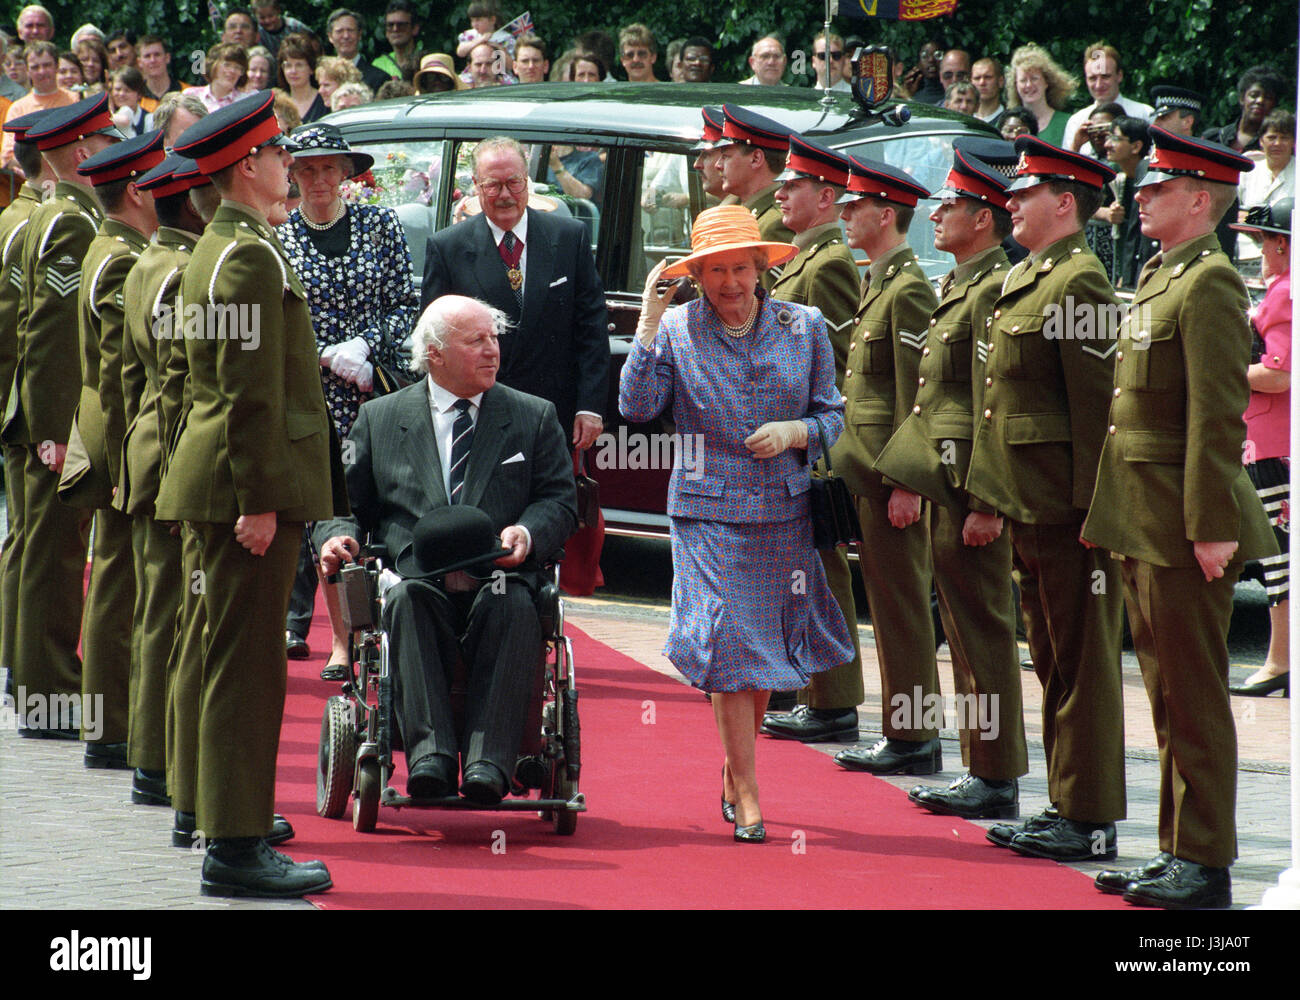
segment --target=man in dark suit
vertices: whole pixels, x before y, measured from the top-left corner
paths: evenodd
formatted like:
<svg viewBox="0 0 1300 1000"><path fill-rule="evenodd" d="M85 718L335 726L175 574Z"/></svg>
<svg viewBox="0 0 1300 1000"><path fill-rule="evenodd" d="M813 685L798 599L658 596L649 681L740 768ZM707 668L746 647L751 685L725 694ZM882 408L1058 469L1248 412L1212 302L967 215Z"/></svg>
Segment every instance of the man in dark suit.
<svg viewBox="0 0 1300 1000"><path fill-rule="evenodd" d="M428 242L421 308L446 294L473 296L504 312L516 329L500 342L500 382L552 402L566 434L571 426L573 447L588 449L604 427L602 417L606 403L609 356L604 290L597 275L584 224L527 208L527 161L522 147L513 139L498 136L479 143L474 154L474 183L483 214L435 234Z"/></svg>
<svg viewBox="0 0 1300 1000"><path fill-rule="evenodd" d="M574 478L553 404L496 383L501 354L498 336L508 328L506 315L479 301L456 295L441 297L426 309L414 333L414 362L429 378L362 406L344 455L353 515L317 525L315 535L326 574L355 557L366 533L383 542L399 567L418 538L417 522L429 512L460 503L486 512L506 549L490 579L477 579L459 571L436 577L409 577L386 592L385 622L396 672L396 713L409 763L408 792L415 798L440 798L455 792L458 752L465 761L461 794L479 804L499 803L510 787L542 635L532 596L542 568L577 526ZM457 742L449 694L451 671L459 651L469 674L463 739Z"/></svg>

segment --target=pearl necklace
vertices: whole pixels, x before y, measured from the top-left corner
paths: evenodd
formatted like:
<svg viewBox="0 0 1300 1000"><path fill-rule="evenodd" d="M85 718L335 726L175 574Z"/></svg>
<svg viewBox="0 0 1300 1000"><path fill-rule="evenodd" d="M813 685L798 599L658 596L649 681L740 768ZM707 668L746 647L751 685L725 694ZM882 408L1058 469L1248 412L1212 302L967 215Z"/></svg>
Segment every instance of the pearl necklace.
<svg viewBox="0 0 1300 1000"><path fill-rule="evenodd" d="M314 230L319 231L323 231L332 227L340 221L346 213L346 204L340 199L338 203L338 208L333 216L329 221L322 223L316 223L309 218L305 210L300 212L301 218L305 225Z"/></svg>
<svg viewBox="0 0 1300 1000"><path fill-rule="evenodd" d="M719 317L725 332L730 336L734 338L743 338L749 334L752 328L756 318L759 303L757 297L755 297L748 316L744 323L738 326L731 326Z"/></svg>

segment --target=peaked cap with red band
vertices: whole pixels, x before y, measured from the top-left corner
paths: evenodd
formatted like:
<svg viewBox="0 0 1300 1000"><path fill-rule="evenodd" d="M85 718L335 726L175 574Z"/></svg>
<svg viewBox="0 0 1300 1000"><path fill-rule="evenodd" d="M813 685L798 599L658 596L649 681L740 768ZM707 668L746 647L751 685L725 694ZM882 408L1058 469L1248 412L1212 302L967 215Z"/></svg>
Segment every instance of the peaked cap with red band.
<svg viewBox="0 0 1300 1000"><path fill-rule="evenodd" d="M1022 190L1055 180L1073 181L1101 191L1105 184L1116 176L1116 170L1089 156L1060 148L1033 136L1022 135L1016 138L1015 147L1020 156L1015 179L1005 189L1006 193Z"/></svg>
<svg viewBox="0 0 1300 1000"><path fill-rule="evenodd" d="M197 164L191 159L172 153L164 161L136 181L138 189L150 191L157 199L180 194L194 188L210 184L210 178L199 170Z"/></svg>
<svg viewBox="0 0 1300 1000"><path fill-rule="evenodd" d="M273 112L273 96L271 90L265 90L239 100L224 108L205 116L185 130L176 140L173 150L183 156L193 159L204 174L211 175L238 162L267 145L281 145L291 152L298 147L283 134Z"/></svg>
<svg viewBox="0 0 1300 1000"><path fill-rule="evenodd" d="M154 130L142 135L117 143L87 159L77 166L76 172L96 187L116 181L140 177L163 162L166 157L164 150L164 137L161 130Z"/></svg>
<svg viewBox="0 0 1300 1000"><path fill-rule="evenodd" d="M1002 209L1007 208L1007 196L1005 192L1006 176L992 166L958 148L954 148L954 161L943 186L930 197L934 200L945 200L956 197L969 198ZM1012 148L1011 143L1005 143L1008 150Z"/></svg>
<svg viewBox="0 0 1300 1000"><path fill-rule="evenodd" d="M1237 186L1241 173L1254 169L1253 161L1220 144L1201 139L1188 138L1152 125L1149 130L1153 148L1148 161L1148 171L1137 186L1142 187L1165 182L1181 177L1191 177Z"/></svg>
<svg viewBox="0 0 1300 1000"><path fill-rule="evenodd" d="M721 146L739 143L770 150L785 151L795 130L734 104L724 104L722 108L723 114L722 136L716 145Z"/></svg>
<svg viewBox="0 0 1300 1000"><path fill-rule="evenodd" d="M706 106L701 109L703 124L703 130L701 138L695 145L691 147L690 152L697 153L711 150L722 139L723 117L723 111L721 106Z"/></svg>
<svg viewBox="0 0 1300 1000"><path fill-rule="evenodd" d="M107 93L102 93L64 107L48 110L40 120L25 131L25 141L36 143L39 150L46 151L80 141L93 134L102 134L119 141L124 137L115 126L108 109L109 101Z"/></svg>
<svg viewBox="0 0 1300 1000"><path fill-rule="evenodd" d="M789 142L789 150L785 170L774 179L779 182L808 178L824 183L847 187L849 166L847 156L797 134L791 134Z"/></svg>
<svg viewBox="0 0 1300 1000"><path fill-rule="evenodd" d="M849 175L846 193L837 200L837 204L844 204L868 197L880 198L905 207L915 207L920 198L928 197L930 192L904 172L885 163L849 155Z"/></svg>
<svg viewBox="0 0 1300 1000"><path fill-rule="evenodd" d="M49 109L41 109L3 122L3 132L13 134L16 142L26 141L26 132L32 128L49 113Z"/></svg>

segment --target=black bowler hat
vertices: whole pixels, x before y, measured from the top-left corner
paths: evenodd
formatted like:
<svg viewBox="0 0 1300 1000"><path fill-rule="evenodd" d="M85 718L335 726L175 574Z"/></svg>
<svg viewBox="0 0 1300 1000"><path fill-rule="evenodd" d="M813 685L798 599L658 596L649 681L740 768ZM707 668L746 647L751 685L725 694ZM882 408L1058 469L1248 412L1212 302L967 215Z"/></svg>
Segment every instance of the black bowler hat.
<svg viewBox="0 0 1300 1000"><path fill-rule="evenodd" d="M348 178L356 177L366 172L374 164L374 157L367 153L353 151L338 127L327 123L308 123L295 128L290 135L290 139L298 148L292 151L295 160L308 157L339 155L351 158L352 168Z"/></svg>
<svg viewBox="0 0 1300 1000"><path fill-rule="evenodd" d="M1200 115L1205 101L1204 96L1194 91L1170 85L1161 85L1151 88L1150 93L1151 102L1154 108L1153 119L1180 110Z"/></svg>
<svg viewBox="0 0 1300 1000"><path fill-rule="evenodd" d="M76 172L96 187L119 180L139 178L166 160L163 131L155 130L139 136L117 143L87 159L77 166Z"/></svg>
<svg viewBox="0 0 1300 1000"><path fill-rule="evenodd" d="M3 131L14 135L16 141L25 141L26 132L33 127L49 113L49 109L42 109L5 121L3 125Z"/></svg>
<svg viewBox="0 0 1300 1000"><path fill-rule="evenodd" d="M176 140L172 150L195 161L202 172L210 175L236 163L245 157L254 154L263 146L274 145L282 146L292 153L297 145L282 133L273 112L273 93L265 90L239 100L202 118L184 131Z"/></svg>
<svg viewBox="0 0 1300 1000"><path fill-rule="evenodd" d="M773 180L780 182L805 178L842 187L847 187L849 166L847 156L797 134L791 134L789 142L789 150L785 170Z"/></svg>
<svg viewBox="0 0 1300 1000"><path fill-rule="evenodd" d="M471 567L487 565L510 552L504 548L489 515L479 508L462 504L455 504L430 511L418 520L412 532L412 540L396 558L395 569L403 577L435 577Z"/></svg>
<svg viewBox="0 0 1300 1000"><path fill-rule="evenodd" d="M724 104L722 108L723 114L722 139L714 145L718 147L739 143L782 152L788 149L790 137L795 133L793 129L734 104Z"/></svg>
<svg viewBox="0 0 1300 1000"><path fill-rule="evenodd" d="M976 200L1001 209L1007 209L1007 196L1005 192L1006 177L997 170L973 155L955 147L953 164L942 188L929 197L933 200L947 201L958 197ZM1010 148L1011 143L1003 143Z"/></svg>
<svg viewBox="0 0 1300 1000"><path fill-rule="evenodd" d="M210 184L210 178L199 170L196 163L191 159L172 153L161 163L136 181L137 188L151 191L156 198L166 197L182 193L194 188Z"/></svg>
<svg viewBox="0 0 1300 1000"><path fill-rule="evenodd" d="M1258 205L1249 209L1243 222L1230 224L1230 229L1253 234L1265 232L1289 236L1292 231L1292 222L1295 202L1293 198L1281 198L1275 203Z"/></svg>
<svg viewBox="0 0 1300 1000"><path fill-rule="evenodd" d="M703 130L701 138L695 145L690 148L689 152L698 153L713 150L722 138L723 118L723 110L721 106L706 106L701 109L703 124Z"/></svg>
<svg viewBox="0 0 1300 1000"><path fill-rule="evenodd" d="M1035 136L1021 135L1016 138L1014 147L1019 155L1016 177L1005 189L1009 193L1022 190L1055 180L1073 181L1100 190L1116 176L1116 170L1092 157L1055 146Z"/></svg>
<svg viewBox="0 0 1300 1000"><path fill-rule="evenodd" d="M996 170L1007 178L1014 177L1019 158L1014 143L1006 140L980 136L960 137L954 141L953 148L969 157L974 157Z"/></svg>
<svg viewBox="0 0 1300 1000"><path fill-rule="evenodd" d="M837 204L845 204L867 197L875 197L908 207L915 207L919 199L928 196L930 192L906 173L883 162L849 155L849 180L846 193L837 200Z"/></svg>
<svg viewBox="0 0 1300 1000"><path fill-rule="evenodd" d="M28 127L24 137L26 141L35 142L42 152L80 141L92 134L102 134L121 141L124 137L113 123L109 110L108 93L102 93L64 107L48 110L36 124Z"/></svg>
<svg viewBox="0 0 1300 1000"><path fill-rule="evenodd" d="M1139 188L1169 181L1182 177L1188 177L1237 186L1241 174L1254 168L1254 161L1218 143L1185 137L1156 126L1151 126L1149 132L1152 143L1152 150L1148 162L1148 173L1137 183Z"/></svg>

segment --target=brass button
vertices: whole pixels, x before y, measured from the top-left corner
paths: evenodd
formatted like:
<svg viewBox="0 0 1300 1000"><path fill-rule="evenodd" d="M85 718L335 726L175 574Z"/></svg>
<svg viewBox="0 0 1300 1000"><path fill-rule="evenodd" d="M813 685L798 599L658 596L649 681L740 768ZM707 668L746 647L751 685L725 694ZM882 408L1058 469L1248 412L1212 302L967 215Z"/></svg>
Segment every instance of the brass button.
<svg viewBox="0 0 1300 1000"><path fill-rule="evenodd" d="M988 353L992 353L996 345L991 341L988 346Z"/></svg>
<svg viewBox="0 0 1300 1000"><path fill-rule="evenodd" d="M937 319L933 317L930 321L930 325L933 326L937 324Z"/></svg>
<svg viewBox="0 0 1300 1000"><path fill-rule="evenodd" d="M1114 436L1117 432L1117 427L1114 425L1110 425L1108 429L1108 434Z"/></svg>
<svg viewBox="0 0 1300 1000"><path fill-rule="evenodd" d="M987 387L991 387L993 384L993 379L990 377L986 377L985 384Z"/></svg>
<svg viewBox="0 0 1300 1000"><path fill-rule="evenodd" d="M1121 387L1116 387L1113 393L1114 397L1118 398L1121 394Z"/></svg>
<svg viewBox="0 0 1300 1000"><path fill-rule="evenodd" d="M1001 310L996 308L993 314L993 318L1000 318L1001 314Z"/></svg>
<svg viewBox="0 0 1300 1000"><path fill-rule="evenodd" d="M930 348L926 347L922 349L922 356L924 357L929 356L931 352Z"/></svg>
<svg viewBox="0 0 1300 1000"><path fill-rule="evenodd" d="M1117 354L1117 360L1122 362L1124 355L1122 351L1118 351Z"/></svg>
<svg viewBox="0 0 1300 1000"><path fill-rule="evenodd" d="M941 336L941 340L946 343L949 339L949 332L944 332Z"/></svg>
<svg viewBox="0 0 1300 1000"><path fill-rule="evenodd" d="M1018 333L1020 329L1020 325L1013 325L1010 332L1014 333Z"/></svg>
<svg viewBox="0 0 1300 1000"><path fill-rule="evenodd" d="M845 375L846 379L847 377L851 377L853 373L851 369L846 369Z"/></svg>
<svg viewBox="0 0 1300 1000"><path fill-rule="evenodd" d="M921 405L917 404L913 406L912 411L915 414L921 414Z"/></svg>
<svg viewBox="0 0 1300 1000"><path fill-rule="evenodd" d="M926 384L926 380L923 376L918 378L918 385L923 386Z"/></svg>
<svg viewBox="0 0 1300 1000"><path fill-rule="evenodd" d="M992 413L991 409L986 409L984 412L984 418L987 420L991 419Z"/></svg>

